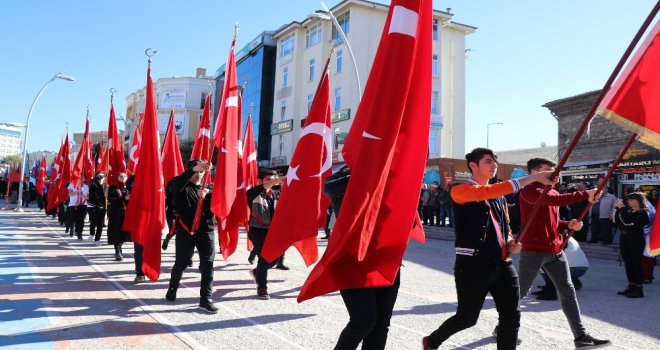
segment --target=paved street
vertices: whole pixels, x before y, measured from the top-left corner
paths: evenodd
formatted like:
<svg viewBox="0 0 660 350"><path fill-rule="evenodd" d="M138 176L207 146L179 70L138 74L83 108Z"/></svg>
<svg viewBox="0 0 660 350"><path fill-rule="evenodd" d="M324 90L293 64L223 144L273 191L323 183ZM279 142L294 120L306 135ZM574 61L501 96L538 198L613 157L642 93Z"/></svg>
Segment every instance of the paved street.
<svg viewBox="0 0 660 350"><path fill-rule="evenodd" d="M255 286L247 271L249 267L244 233L238 250L227 263L218 258L215 264L214 299L221 311L214 316L202 313L196 308L199 296L199 276L196 256L194 267L185 272L176 303L167 303L164 297L174 256L173 245L164 254L160 281L135 286L131 245L125 245L125 260L115 263L112 246L95 247L89 241L70 238L56 222L31 208L26 212L0 211L0 349L266 349L331 349L348 317L338 292L299 304L294 300L309 270L293 248L286 253L290 271L271 270L269 274L271 300L265 301L255 299ZM425 246L411 242L402 269L402 282L390 330L388 349L420 349L422 338L455 312L456 299L452 270L454 256L452 242L431 239ZM584 287L578 294L586 326L594 336L613 339L613 349L660 349L660 277L654 285L645 286L645 299L628 299L615 294L626 285L623 267L612 261L590 259L591 267L583 279ZM558 301L537 301L528 297L523 304L520 349L573 349L572 338ZM498 319L491 299L488 299L477 326L453 336L441 349L495 349L495 341L489 336Z"/></svg>

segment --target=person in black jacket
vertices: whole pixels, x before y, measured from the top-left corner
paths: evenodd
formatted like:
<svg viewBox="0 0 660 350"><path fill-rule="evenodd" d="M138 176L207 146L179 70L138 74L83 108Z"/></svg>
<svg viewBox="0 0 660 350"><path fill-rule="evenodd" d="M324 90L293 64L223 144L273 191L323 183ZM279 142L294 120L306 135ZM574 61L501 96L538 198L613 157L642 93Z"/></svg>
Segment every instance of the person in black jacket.
<svg viewBox="0 0 660 350"><path fill-rule="evenodd" d="M122 230L122 227L125 215L125 210L130 196L126 184L127 177L126 173L119 173L117 177L117 184L109 186L108 195L108 226L107 230L108 244L113 245L115 249L115 261L123 261L123 255L122 246L124 242L129 242L131 237L129 232Z"/></svg>
<svg viewBox="0 0 660 350"><path fill-rule="evenodd" d="M87 210L89 215L90 240L94 240L95 245L99 246L103 228L105 223L106 209L106 197L104 188L106 180L106 176L105 172L97 172L94 177L90 182L88 188Z"/></svg>
<svg viewBox="0 0 660 350"><path fill-rule="evenodd" d="M216 245L214 227L214 216L210 209L212 193L209 189L202 187L202 180L209 168L209 164L199 160L190 160L187 165L187 170L170 180L169 184L175 196L174 201L178 216L175 225L176 242L175 246L176 252L175 262L171 272L171 277L166 295L166 299L171 302L176 301L176 294L181 278L189 263L196 247L199 255L201 276L199 308L209 313L215 314L219 311L212 301L213 266ZM204 200L199 225L196 231L192 231L198 200Z"/></svg>
<svg viewBox="0 0 660 350"><path fill-rule="evenodd" d="M639 298L643 297L643 284L642 261L643 252L646 244L644 234L644 226L650 223L647 200L643 193L635 192L626 195L627 205L621 199L617 200L615 218L616 222L620 227L622 232L620 242L620 250L624 263L627 277L629 284L625 290L618 292L619 295L623 295L629 298Z"/></svg>

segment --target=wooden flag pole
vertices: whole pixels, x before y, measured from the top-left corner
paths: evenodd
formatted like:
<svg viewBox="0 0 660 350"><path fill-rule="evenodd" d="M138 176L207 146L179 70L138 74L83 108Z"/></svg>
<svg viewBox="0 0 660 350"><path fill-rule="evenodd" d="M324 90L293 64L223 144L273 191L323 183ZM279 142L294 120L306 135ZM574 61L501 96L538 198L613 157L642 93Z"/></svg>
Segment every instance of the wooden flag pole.
<svg viewBox="0 0 660 350"><path fill-rule="evenodd" d="M607 93L640 40L654 19L660 9L660 1L655 6L638 31L626 50L612 73L608 79L594 103L576 133L573 139L567 148L552 174L552 177L558 177L559 173L566 163L569 157L582 135L586 130L590 122L595 115L596 110ZM547 194L552 186L545 186L544 190L534 205L526 222L520 233L515 240L517 244L526 235L533 220L538 213L543 202Z"/></svg>

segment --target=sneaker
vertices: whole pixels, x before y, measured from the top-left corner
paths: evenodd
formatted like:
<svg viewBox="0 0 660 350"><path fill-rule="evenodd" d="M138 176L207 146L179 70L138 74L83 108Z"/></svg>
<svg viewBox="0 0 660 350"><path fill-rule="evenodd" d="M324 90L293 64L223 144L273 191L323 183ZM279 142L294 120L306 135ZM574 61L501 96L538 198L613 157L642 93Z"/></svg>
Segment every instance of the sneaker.
<svg viewBox="0 0 660 350"><path fill-rule="evenodd" d="M144 275L138 275L140 276L136 276L133 282L134 284L138 284L146 282L146 279Z"/></svg>
<svg viewBox="0 0 660 350"><path fill-rule="evenodd" d="M176 295L177 289L172 287L169 287L165 296L166 300L173 303L176 299ZM140 277L139 275L136 279L136 281L138 277Z"/></svg>
<svg viewBox="0 0 660 350"><path fill-rule="evenodd" d="M435 350L439 348L432 348L428 343L429 338L428 336L424 336L422 342L423 346L423 350Z"/></svg>
<svg viewBox="0 0 660 350"><path fill-rule="evenodd" d="M210 299L201 299L198 308L207 312L208 313L212 314L216 314L219 310Z"/></svg>
<svg viewBox="0 0 660 350"><path fill-rule="evenodd" d="M93 241L95 236L93 235L89 235L88 238L89 241Z"/></svg>
<svg viewBox="0 0 660 350"><path fill-rule="evenodd" d="M257 298L261 300L266 300L270 299L270 297L267 291L267 288L265 287L259 287L257 291Z"/></svg>
<svg viewBox="0 0 660 350"><path fill-rule="evenodd" d="M594 349L606 347L611 345L611 341L605 340L597 339L587 334L579 338L574 340L574 342L576 349Z"/></svg>
<svg viewBox="0 0 660 350"><path fill-rule="evenodd" d="M101 246L102 244L103 243L99 240L100 241L94 241L94 245L97 246Z"/></svg>
<svg viewBox="0 0 660 350"><path fill-rule="evenodd" d="M255 285L257 284L256 277L256 268L252 269L251 269L248 271L251 277L255 284Z"/></svg>

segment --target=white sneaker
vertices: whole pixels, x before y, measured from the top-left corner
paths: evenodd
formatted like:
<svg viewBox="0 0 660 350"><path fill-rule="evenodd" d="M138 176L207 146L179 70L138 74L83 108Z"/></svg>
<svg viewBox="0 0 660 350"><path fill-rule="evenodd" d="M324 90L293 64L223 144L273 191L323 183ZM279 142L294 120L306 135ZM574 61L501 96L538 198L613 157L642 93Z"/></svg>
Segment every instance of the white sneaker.
<svg viewBox="0 0 660 350"><path fill-rule="evenodd" d="M94 235L89 235L88 238L89 241L93 241L95 237Z"/></svg>
<svg viewBox="0 0 660 350"><path fill-rule="evenodd" d="M94 244L96 246L101 246L102 245L101 241L95 241Z"/></svg>

